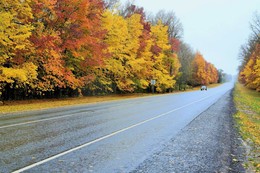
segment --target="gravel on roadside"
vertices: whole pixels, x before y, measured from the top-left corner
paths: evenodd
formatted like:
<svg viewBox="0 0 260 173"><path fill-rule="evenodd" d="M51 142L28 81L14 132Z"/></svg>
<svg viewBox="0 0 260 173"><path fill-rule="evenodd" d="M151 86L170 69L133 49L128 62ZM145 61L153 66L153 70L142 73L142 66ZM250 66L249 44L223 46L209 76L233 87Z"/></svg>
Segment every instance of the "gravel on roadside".
<svg viewBox="0 0 260 173"><path fill-rule="evenodd" d="M139 165L136 169L131 172L135 173L142 172L156 173L160 172L167 173L194 173L201 173L208 172L213 173L217 172L225 173L229 172L234 173L243 173L245 171L242 165L244 158L244 153L245 151L240 138L235 127L232 115L234 114L235 110L232 97L232 91L229 91L220 99L217 102L196 118L175 137L165 145L165 146L161 151L154 154Z"/></svg>

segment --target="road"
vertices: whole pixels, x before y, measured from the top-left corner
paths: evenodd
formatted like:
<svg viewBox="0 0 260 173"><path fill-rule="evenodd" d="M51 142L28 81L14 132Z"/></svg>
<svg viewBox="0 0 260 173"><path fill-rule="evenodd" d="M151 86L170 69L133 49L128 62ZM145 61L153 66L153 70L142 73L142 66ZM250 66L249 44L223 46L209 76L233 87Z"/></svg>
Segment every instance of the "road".
<svg viewBox="0 0 260 173"><path fill-rule="evenodd" d="M0 172L108 172L129 172L133 170L151 155L161 150L167 142L174 138L177 134L200 114L206 110L226 93L233 88L233 83L227 83L215 88L209 88L208 91L197 91L146 97L84 105L75 106L5 115L0 115L0 132L1 136L0 147Z"/></svg>

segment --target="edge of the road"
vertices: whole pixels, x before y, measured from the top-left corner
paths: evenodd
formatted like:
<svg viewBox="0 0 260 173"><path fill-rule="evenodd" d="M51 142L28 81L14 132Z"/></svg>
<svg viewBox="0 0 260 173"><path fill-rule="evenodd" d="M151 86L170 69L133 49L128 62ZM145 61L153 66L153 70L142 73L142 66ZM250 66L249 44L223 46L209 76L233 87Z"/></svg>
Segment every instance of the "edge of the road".
<svg viewBox="0 0 260 173"><path fill-rule="evenodd" d="M190 122L173 138L168 142L162 150L155 153L145 160L136 168L131 172L134 173L141 172L146 173L162 171L166 173L171 172L198 172L205 171L206 168L201 168L204 166L208 168L214 168L214 170L207 170L207 172L223 172L236 173L238 172L243 173L246 171L242 165L245 159L245 148L242 140L238 132L236 127L236 123L233 116L236 111L235 106L233 102L233 89L229 89L224 95L228 105L222 110L218 108L224 114L226 114L219 119L215 117L215 120L222 121L223 125L218 124L217 126L222 127L222 128L211 130L215 133L211 134L219 140L211 139L212 137L210 135L206 136L206 140L201 144L200 134L196 136L197 132L199 132L207 134L208 132L204 130L209 129L211 124L204 120L206 123L202 124L203 127L199 127L201 124L197 123L203 119L209 120L209 117L214 117L213 115L206 115L208 114L212 114L212 109L216 109L213 107L219 107L221 101L222 102L223 97L220 98L208 108L197 116ZM201 146L197 146L196 142L205 147L208 140L222 141L216 144L222 144L224 145L219 147L222 149L209 149L201 148ZM205 160L204 153L209 153L211 152L215 152L224 157L218 160L216 158L214 163L212 160L215 157L210 157ZM209 166L205 163L205 165L201 164L195 163L194 162L200 159L213 164L213 166ZM211 144L208 146L218 146L213 144ZM183 156L184 160L180 161L182 157ZM195 143L194 147L191 145ZM203 130L197 130L202 128ZM186 170L183 170L184 166ZM183 145L179 143L184 143ZM181 136L184 134L184 137ZM221 132L221 134L217 134Z"/></svg>

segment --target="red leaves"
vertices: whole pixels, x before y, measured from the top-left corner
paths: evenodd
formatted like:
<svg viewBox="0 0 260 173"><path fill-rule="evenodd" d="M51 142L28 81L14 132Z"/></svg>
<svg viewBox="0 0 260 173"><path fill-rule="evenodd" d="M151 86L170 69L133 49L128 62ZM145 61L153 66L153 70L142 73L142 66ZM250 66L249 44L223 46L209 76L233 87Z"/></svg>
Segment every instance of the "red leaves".
<svg viewBox="0 0 260 173"><path fill-rule="evenodd" d="M40 36L32 35L30 39L31 41L34 45L38 52L44 52L44 50L48 49L52 49L57 51L58 52L60 51L60 47L57 45L60 45L60 38L58 36L48 35L42 35Z"/></svg>
<svg viewBox="0 0 260 173"><path fill-rule="evenodd" d="M170 39L171 49L172 51L177 52L180 50L180 40L175 38L171 38L173 39Z"/></svg>
<svg viewBox="0 0 260 173"><path fill-rule="evenodd" d="M35 25L35 29L30 39L36 49L36 54L40 57L37 61L42 71L39 77L42 86L45 86L47 90L56 87L62 88L69 87L74 89L78 87L82 87L84 83L88 83L90 80L94 80L94 78L88 76L94 71L96 67L101 65L105 56L102 51L105 47L102 42L104 35L104 31L100 29L101 23L100 19L103 12L103 2L100 0L39 0L34 2L33 7Z"/></svg>
<svg viewBox="0 0 260 173"><path fill-rule="evenodd" d="M151 50L152 53L157 56L161 53L162 49L162 48L156 45L152 45Z"/></svg>

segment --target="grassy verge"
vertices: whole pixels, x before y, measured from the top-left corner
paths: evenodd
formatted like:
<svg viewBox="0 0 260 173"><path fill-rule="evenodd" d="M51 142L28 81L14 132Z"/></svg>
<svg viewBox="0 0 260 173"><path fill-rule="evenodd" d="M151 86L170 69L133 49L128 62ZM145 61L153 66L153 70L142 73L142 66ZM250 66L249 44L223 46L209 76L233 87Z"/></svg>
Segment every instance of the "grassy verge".
<svg viewBox="0 0 260 173"><path fill-rule="evenodd" d="M243 138L250 147L252 149L249 151L248 160L245 164L245 167L252 171L256 172L260 172L260 93L255 91L250 90L246 88L241 84L237 83L235 87L234 95L234 99L237 110L237 113L234 115L239 127L239 130Z"/></svg>
<svg viewBox="0 0 260 173"><path fill-rule="evenodd" d="M8 113L25 111L52 108L66 106L71 105L82 104L95 103L99 102L116 100L134 98L147 96L151 96L153 94L144 94L139 93L135 94L131 94L117 95L97 96L79 97L75 98L57 99L50 99L32 100L12 101L6 101L4 105L0 107L0 114ZM201 88L199 87L194 87L196 88L185 90L188 91L193 91L198 90ZM218 86L221 84L213 84L208 87L213 88ZM184 92L182 91L174 91L177 92Z"/></svg>
<svg viewBox="0 0 260 173"><path fill-rule="evenodd" d="M71 105L83 104L96 103L100 102L117 100L124 99L134 98L139 97L147 96L150 94L127 94L125 95L118 95L100 96L96 96L78 97L74 98L54 99L44 99L15 101L6 101L4 105L0 107L0 114L25 111L33 110L37 110L51 108L66 106Z"/></svg>

